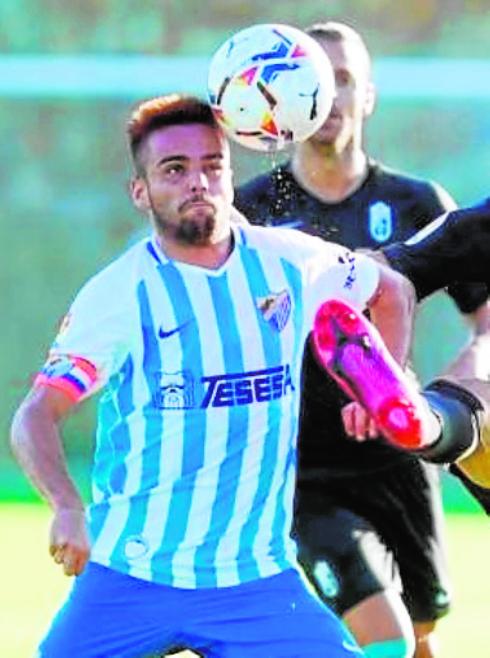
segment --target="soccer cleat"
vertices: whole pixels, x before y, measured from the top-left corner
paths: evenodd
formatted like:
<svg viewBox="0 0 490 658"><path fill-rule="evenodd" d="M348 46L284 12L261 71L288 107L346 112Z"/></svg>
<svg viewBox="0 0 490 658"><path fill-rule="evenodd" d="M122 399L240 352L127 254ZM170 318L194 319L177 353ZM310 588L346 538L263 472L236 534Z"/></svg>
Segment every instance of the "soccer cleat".
<svg viewBox="0 0 490 658"><path fill-rule="evenodd" d="M418 393L389 352L376 328L366 317L340 300L329 300L320 307L314 320L313 339L316 353L322 365L348 395L364 407L375 422L380 432L393 444L401 448L415 450L424 447L422 432L422 409L418 401Z"/></svg>

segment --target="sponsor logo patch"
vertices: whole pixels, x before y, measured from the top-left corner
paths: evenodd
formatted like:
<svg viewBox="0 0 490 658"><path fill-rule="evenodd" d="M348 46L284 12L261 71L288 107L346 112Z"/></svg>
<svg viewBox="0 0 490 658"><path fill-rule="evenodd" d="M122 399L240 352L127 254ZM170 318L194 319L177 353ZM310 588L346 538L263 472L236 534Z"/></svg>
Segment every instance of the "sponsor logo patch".
<svg viewBox="0 0 490 658"><path fill-rule="evenodd" d="M154 404L157 408L164 409L189 409L194 407L194 384L192 376L188 371L181 371L172 373L162 372L156 373L157 385L157 389L153 398Z"/></svg>
<svg viewBox="0 0 490 658"><path fill-rule="evenodd" d="M153 397L153 403L155 407L167 410L181 410L197 408L205 409L212 407L232 407L272 401L282 398L295 390L291 374L290 366L286 364L271 368L249 372L207 376L201 378L199 387L189 372L180 372L170 373L160 372L156 374L156 391ZM197 395L196 390L202 390L202 396Z"/></svg>
<svg viewBox="0 0 490 658"><path fill-rule="evenodd" d="M245 405L255 403L267 402L281 398L294 389L289 365L285 365L253 372L206 377L202 380L208 386L200 408Z"/></svg>

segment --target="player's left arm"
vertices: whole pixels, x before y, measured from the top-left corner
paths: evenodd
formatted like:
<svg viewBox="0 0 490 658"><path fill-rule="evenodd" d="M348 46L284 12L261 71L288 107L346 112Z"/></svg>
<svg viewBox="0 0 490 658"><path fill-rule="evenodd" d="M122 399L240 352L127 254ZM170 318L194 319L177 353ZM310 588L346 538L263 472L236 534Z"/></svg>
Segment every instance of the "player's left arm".
<svg viewBox="0 0 490 658"><path fill-rule="evenodd" d="M416 298L415 289L408 279L376 258L379 270L379 282L374 294L367 303L371 320L380 333L387 347L398 363L405 367L409 358L413 337ZM356 402L350 402L342 408L342 418L346 433L360 442L368 438L376 438L379 434L378 429L363 407Z"/></svg>
<svg viewBox="0 0 490 658"><path fill-rule="evenodd" d="M476 378L485 381L490 381L490 303L488 300L472 313L465 314L464 317L470 329L470 336L469 340L456 357L449 365L443 375L448 375L455 378L462 379Z"/></svg>
<svg viewBox="0 0 490 658"><path fill-rule="evenodd" d="M373 296L367 303L371 321L376 326L389 350L398 363L405 367L410 355L413 337L416 300L415 289L408 279L391 268L377 260L379 272L379 282Z"/></svg>

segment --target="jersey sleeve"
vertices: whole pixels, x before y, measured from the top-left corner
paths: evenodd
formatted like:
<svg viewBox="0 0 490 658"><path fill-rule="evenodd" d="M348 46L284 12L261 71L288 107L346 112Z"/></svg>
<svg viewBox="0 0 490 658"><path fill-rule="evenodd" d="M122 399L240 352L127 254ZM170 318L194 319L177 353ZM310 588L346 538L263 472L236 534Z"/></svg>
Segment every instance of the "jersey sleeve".
<svg viewBox="0 0 490 658"><path fill-rule="evenodd" d="M62 391L74 402L78 402L93 394L105 385L111 375L119 369L128 353L129 345L127 334L128 319L124 317L124 306L120 297L108 286L102 286L100 281L91 281L81 290L64 319L49 352L46 363L35 379L34 385L52 387Z"/></svg>
<svg viewBox="0 0 490 658"><path fill-rule="evenodd" d="M435 198L434 207L434 212L432 213L432 217L435 217L444 213L445 212L450 212L457 209L457 205L456 202L446 189L437 183L433 182L432 187Z"/></svg>
<svg viewBox="0 0 490 658"><path fill-rule="evenodd" d="M447 285L447 292L453 300L461 312L465 314L474 312L488 299L489 291L487 284L481 281L459 281ZM447 191L439 185L435 184L436 193L441 204L445 212L456 210L458 206Z"/></svg>
<svg viewBox="0 0 490 658"><path fill-rule="evenodd" d="M482 304L488 295L486 285L489 279L488 266L488 250L490 246L490 198L482 203L465 209L456 210L441 216L403 243L395 243L382 249L384 254L392 266L410 279L414 284L419 300L442 288L446 288L457 282L482 282L485 287L479 298Z"/></svg>
<svg viewBox="0 0 490 658"><path fill-rule="evenodd" d="M454 282L450 284L446 287L446 291L462 313L469 313L473 312L481 306L486 300L488 296L488 288L486 284L478 281L467 280ZM422 229L435 219L446 213L453 211L457 209L457 205L454 200L446 190L442 186L432 181L426 188L425 200L423 205L424 211L421 216L422 222L416 222L417 230Z"/></svg>

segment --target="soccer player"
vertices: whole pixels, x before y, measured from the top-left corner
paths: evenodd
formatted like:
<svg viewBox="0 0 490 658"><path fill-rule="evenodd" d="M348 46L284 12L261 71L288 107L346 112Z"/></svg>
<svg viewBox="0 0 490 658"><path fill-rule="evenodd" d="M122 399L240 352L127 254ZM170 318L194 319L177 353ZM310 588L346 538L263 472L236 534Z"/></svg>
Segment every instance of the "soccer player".
<svg viewBox="0 0 490 658"><path fill-rule="evenodd" d="M133 201L150 219L154 231L89 280L76 297L51 350L48 361L13 419L11 443L18 460L53 509L50 552L68 575L78 575L70 595L38 650L41 658L137 657L185 646L205 656L279 658L306 656L352 657L364 655L340 620L310 591L297 568L295 545L290 536L302 350L318 306L325 298L338 297L361 309L366 305L401 364L408 354L411 284L393 270L339 246L286 229L275 231L231 222L233 191L229 147L207 104L192 97L173 95L147 101L136 108L127 126L135 171L131 186ZM93 469L93 499L86 518L81 496L68 473L61 440L61 423L81 401L102 388Z"/></svg>
<svg viewBox="0 0 490 658"><path fill-rule="evenodd" d="M490 327L487 322L473 336L471 341L443 375L427 387L424 394L442 424L433 437L425 422L424 446L419 452L426 460L456 464L451 470L460 477L490 515L490 495L481 490L490 488L490 424L489 420L490 394ZM443 215L404 243L393 244L381 251L389 264L409 278L415 287L417 297L421 299L456 280L463 281L482 280L490 287L490 269L488 265L490 253L490 198L473 206Z"/></svg>
<svg viewBox="0 0 490 658"><path fill-rule="evenodd" d="M369 656L412 656L415 632L417 658L430 658L435 655L434 627L437 619L447 613L450 603L437 468L381 442L357 444L347 438L340 411L348 400L317 363L308 344L304 362L304 387L299 438L299 468L296 503L296 532L302 566L322 598L341 614ZM363 148L363 128L374 108L375 97L369 52L359 34L344 24L328 22L305 30L322 45L334 67L337 94L328 120L312 138L295 147L291 161L251 180L237 190L236 205L254 223L294 227L353 248L375 248L407 237L455 204L448 194L437 185L396 172L371 159ZM485 285L454 286L450 292L462 311L468 315L480 308L486 298Z"/></svg>

